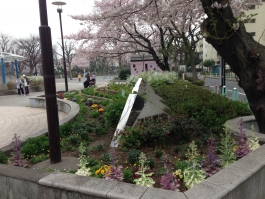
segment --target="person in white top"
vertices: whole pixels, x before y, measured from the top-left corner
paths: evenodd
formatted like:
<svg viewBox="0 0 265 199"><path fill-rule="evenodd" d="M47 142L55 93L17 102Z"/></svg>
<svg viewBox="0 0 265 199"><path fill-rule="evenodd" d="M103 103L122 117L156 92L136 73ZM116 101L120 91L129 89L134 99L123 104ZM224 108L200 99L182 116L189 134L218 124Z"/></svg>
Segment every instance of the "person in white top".
<svg viewBox="0 0 265 199"><path fill-rule="evenodd" d="M16 83L18 91L18 95L24 95L24 90L22 86L23 83L22 82L19 76L17 76Z"/></svg>

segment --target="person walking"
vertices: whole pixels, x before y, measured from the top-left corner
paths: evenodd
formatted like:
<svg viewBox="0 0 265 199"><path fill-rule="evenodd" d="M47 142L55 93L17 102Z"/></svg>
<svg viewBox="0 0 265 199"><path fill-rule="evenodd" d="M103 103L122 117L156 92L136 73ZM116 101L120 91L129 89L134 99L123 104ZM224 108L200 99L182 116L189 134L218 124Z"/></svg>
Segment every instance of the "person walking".
<svg viewBox="0 0 265 199"><path fill-rule="evenodd" d="M79 83L81 80L81 74L79 72L78 77Z"/></svg>
<svg viewBox="0 0 265 199"><path fill-rule="evenodd" d="M24 95L24 90L22 86L22 82L19 76L17 76L16 83L18 91L18 95Z"/></svg>
<svg viewBox="0 0 265 199"><path fill-rule="evenodd" d="M24 81L25 91L25 95L28 95L29 93L29 81L26 75L24 73L23 75Z"/></svg>

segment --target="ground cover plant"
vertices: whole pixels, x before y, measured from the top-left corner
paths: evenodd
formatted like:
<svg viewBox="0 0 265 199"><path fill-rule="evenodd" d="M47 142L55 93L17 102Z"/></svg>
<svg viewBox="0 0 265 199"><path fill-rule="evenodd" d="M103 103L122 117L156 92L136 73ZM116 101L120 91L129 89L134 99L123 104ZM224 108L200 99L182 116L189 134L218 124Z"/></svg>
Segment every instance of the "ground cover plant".
<svg viewBox="0 0 265 199"><path fill-rule="evenodd" d="M117 132L121 137L118 148L109 147L127 97L132 87L120 84L110 83L107 88L116 91L108 98L94 99L96 90L89 88L80 92L76 91L62 94L57 96L71 100L79 104L81 112L74 122L62 125L60 129L62 156L74 156L80 158L79 168L75 174L133 183L140 185L158 187L174 191L184 191L217 172L221 169L247 153L243 150L242 146L250 148L254 150L260 146L255 135L247 139L242 131L243 121L239 125L239 134L231 137L231 132L223 128L224 122L235 117L251 114L247 105L241 102L235 102L218 95L212 94L208 91L183 81L157 83L153 88L164 99L163 102L170 108L162 115L138 121L134 127L126 127L124 131ZM200 116L200 110L208 121ZM35 158L38 154L29 154ZM32 157L28 159L29 163Z"/></svg>

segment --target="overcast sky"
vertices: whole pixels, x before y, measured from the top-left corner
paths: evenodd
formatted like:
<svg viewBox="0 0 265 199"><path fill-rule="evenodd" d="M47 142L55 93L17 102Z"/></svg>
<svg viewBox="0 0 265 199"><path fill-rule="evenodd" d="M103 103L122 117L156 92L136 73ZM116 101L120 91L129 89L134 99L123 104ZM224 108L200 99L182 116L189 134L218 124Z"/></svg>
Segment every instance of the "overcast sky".
<svg viewBox="0 0 265 199"><path fill-rule="evenodd" d="M0 23L0 32L10 35L15 38L27 38L31 34L35 35L39 35L40 18L39 15L39 0L1 0ZM92 9L94 0L60 0L58 1L63 1L67 4L62 7L63 10L62 17L63 34L67 35L71 33L76 33L81 27L78 20L73 20L69 15L88 14ZM51 3L57 0L46 0L48 16L48 23L51 29L52 39L53 45L57 42L61 43L60 37L61 38L59 18L59 14L57 11L57 6Z"/></svg>

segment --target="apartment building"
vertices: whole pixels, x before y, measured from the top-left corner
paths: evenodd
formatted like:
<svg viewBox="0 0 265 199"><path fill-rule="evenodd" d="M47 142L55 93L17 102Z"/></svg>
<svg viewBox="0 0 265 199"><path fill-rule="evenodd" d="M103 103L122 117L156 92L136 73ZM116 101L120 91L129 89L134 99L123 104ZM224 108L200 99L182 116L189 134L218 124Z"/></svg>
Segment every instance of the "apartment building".
<svg viewBox="0 0 265 199"><path fill-rule="evenodd" d="M249 20L245 22L245 26L248 33L253 36L254 39L261 44L265 46L265 0L262 0L263 4L262 6L252 5L250 8L246 13L247 15L254 14L258 14ZM220 62L219 54L217 52L213 47L213 46L205 41L205 39L203 39L197 43L197 52L200 52L202 56L203 61L207 59L213 59L215 62L215 64L219 64Z"/></svg>

